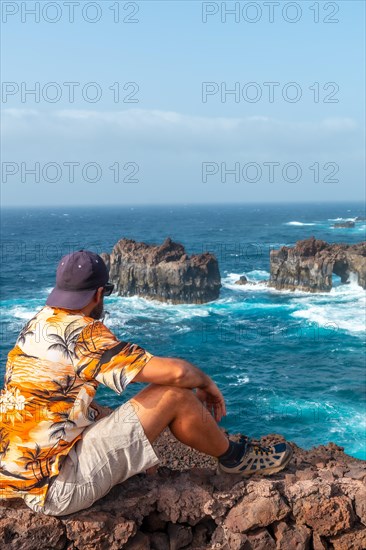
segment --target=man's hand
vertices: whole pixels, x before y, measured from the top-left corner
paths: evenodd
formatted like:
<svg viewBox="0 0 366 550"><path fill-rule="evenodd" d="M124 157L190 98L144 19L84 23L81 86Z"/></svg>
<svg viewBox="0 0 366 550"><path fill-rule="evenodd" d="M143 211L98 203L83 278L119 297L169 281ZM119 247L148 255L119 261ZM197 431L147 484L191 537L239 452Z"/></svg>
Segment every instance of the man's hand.
<svg viewBox="0 0 366 550"><path fill-rule="evenodd" d="M210 382L205 388L196 388L196 395L205 405L208 410L214 417L217 422L221 421L222 416L226 416L226 407L224 398L221 392L215 383L211 379Z"/></svg>
<svg viewBox="0 0 366 550"><path fill-rule="evenodd" d="M196 393L197 397L204 403L217 422L221 420L222 416L226 414L226 408L224 398L218 387L211 378L200 369L187 361L177 358L170 358L153 356L133 379L138 382L145 382L187 388L192 389L197 388Z"/></svg>

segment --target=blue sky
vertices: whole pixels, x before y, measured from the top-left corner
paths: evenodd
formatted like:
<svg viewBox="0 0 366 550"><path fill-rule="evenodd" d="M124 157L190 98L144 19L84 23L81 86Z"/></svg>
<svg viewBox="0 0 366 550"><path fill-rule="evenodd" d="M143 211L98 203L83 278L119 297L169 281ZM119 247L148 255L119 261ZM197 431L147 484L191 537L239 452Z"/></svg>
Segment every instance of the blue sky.
<svg viewBox="0 0 366 550"><path fill-rule="evenodd" d="M7 163L2 180L2 204L119 204L221 202L364 200L364 150L365 39L364 35L365 5L363 1L320 2L297 2L299 22L286 22L281 12L289 2L280 2L274 9L274 21L270 24L268 8L263 2L255 2L259 21L250 24L240 11L239 23L228 14L226 24L221 21L220 2L178 1L119 2L121 18L128 16L137 4L136 23L113 22L112 1L98 2L101 20L93 24L83 20L81 9L89 2L80 1L75 10L75 21L70 23L64 2L58 2L61 19L55 23L46 22L41 14L39 24L28 15L22 24L20 2L4 3L19 6L19 12L2 23L2 81L31 89L37 81L41 90L50 82L55 82L61 92L60 100L51 104L41 96L38 103L29 94L23 102L19 91L2 97L3 125L2 158ZM136 103L114 102L110 85L120 82L122 98L134 90ZM83 99L79 90L92 81L98 87L88 86L87 91L100 90L103 96L94 104ZM203 82L213 83L218 92L202 101ZM241 94L237 103L231 94L221 101L220 91L236 86ZM78 82L74 103L69 102L66 82ZM289 94L301 92L301 98L295 103L282 98L287 88ZM256 17L248 2L239 2L249 19ZM202 10L218 8L218 12L202 23ZM40 182L25 170L34 167L39 162ZM268 82L275 82L273 102L268 101ZM319 7L320 23L314 23L314 5ZM268 163L275 163L275 176L270 178ZM116 162L120 168L119 182L114 180ZM257 102L250 102L254 92L263 94ZM68 166L76 162L73 182ZM336 23L324 23L326 17L340 20ZM285 13L294 19L294 8ZM313 101L318 86L319 102ZM235 168L235 176L224 172ZM84 172L82 167L97 164ZM229 10L236 2L226 2ZM134 82L123 91L123 84ZM323 102L327 97L338 102ZM36 2L27 2L30 9Z"/></svg>

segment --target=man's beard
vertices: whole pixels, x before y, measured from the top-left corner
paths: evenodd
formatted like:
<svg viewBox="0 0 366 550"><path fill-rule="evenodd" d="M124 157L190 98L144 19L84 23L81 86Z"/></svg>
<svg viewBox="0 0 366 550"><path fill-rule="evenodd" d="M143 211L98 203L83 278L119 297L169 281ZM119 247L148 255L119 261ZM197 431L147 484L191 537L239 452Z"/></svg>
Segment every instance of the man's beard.
<svg viewBox="0 0 366 550"><path fill-rule="evenodd" d="M104 307L103 300L101 300L101 302L90 312L89 316L94 319L98 320L104 317Z"/></svg>

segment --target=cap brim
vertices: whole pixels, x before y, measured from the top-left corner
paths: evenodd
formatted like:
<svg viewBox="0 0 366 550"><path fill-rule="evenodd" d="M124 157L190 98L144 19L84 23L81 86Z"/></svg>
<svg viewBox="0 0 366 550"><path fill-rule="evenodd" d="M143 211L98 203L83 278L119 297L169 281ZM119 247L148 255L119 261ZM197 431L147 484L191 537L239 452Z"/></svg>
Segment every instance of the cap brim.
<svg viewBox="0 0 366 550"><path fill-rule="evenodd" d="M46 301L46 305L53 307L57 307L69 309L80 309L88 305L95 293L97 289L78 291L66 291L55 287L51 292L48 297Z"/></svg>

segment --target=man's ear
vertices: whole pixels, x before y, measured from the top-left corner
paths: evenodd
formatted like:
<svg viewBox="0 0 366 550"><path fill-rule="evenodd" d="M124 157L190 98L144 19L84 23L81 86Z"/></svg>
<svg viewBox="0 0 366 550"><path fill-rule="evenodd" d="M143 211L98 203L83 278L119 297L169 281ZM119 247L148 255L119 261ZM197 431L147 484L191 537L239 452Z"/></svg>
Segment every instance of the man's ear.
<svg viewBox="0 0 366 550"><path fill-rule="evenodd" d="M103 293L104 287L99 287L96 292L95 295L95 300L96 302L100 302L101 301L103 297Z"/></svg>

